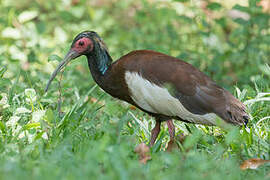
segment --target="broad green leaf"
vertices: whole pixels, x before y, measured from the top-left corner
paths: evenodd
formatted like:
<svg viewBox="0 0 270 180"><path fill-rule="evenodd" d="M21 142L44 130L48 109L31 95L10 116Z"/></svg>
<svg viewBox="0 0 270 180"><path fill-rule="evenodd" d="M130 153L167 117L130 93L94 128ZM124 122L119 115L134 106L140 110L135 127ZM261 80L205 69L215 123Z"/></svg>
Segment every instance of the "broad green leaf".
<svg viewBox="0 0 270 180"><path fill-rule="evenodd" d="M33 19L37 17L38 16L38 12L36 11L25 11L21 13L18 17L18 19L20 23L24 23Z"/></svg>
<svg viewBox="0 0 270 180"><path fill-rule="evenodd" d="M61 16L58 18L63 18L63 20L68 21L70 21L74 19L74 16L72 15L73 14L68 11L60 11L59 13L58 11L58 15Z"/></svg>
<svg viewBox="0 0 270 180"><path fill-rule="evenodd" d="M222 7L222 5L216 2L211 2L213 3L209 3L207 6L208 9L213 10L220 10Z"/></svg>
<svg viewBox="0 0 270 180"><path fill-rule="evenodd" d="M223 27L226 27L227 22L226 18L222 17L223 18L215 19L215 21Z"/></svg>
<svg viewBox="0 0 270 180"><path fill-rule="evenodd" d="M249 22L241 18L237 18L233 20L235 21L235 22L242 25L245 25Z"/></svg>
<svg viewBox="0 0 270 180"><path fill-rule="evenodd" d="M40 123L38 122L34 123L31 123L27 124L24 126L24 130L31 130L29 129L40 127Z"/></svg>
<svg viewBox="0 0 270 180"><path fill-rule="evenodd" d="M62 59L62 58L55 54L51 55L48 57L48 62L53 61L59 61L59 63Z"/></svg>
<svg viewBox="0 0 270 180"><path fill-rule="evenodd" d="M242 6L238 4L236 4L232 9L238 10L244 12L249 12L249 8L244 6Z"/></svg>

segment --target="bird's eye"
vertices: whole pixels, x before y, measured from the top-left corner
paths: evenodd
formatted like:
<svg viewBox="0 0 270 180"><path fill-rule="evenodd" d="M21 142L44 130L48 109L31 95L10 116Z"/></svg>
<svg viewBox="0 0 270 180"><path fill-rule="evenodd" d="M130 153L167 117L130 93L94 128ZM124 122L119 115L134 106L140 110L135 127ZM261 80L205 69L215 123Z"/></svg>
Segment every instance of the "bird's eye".
<svg viewBox="0 0 270 180"><path fill-rule="evenodd" d="M84 42L83 41L79 41L79 46L83 46L84 44Z"/></svg>

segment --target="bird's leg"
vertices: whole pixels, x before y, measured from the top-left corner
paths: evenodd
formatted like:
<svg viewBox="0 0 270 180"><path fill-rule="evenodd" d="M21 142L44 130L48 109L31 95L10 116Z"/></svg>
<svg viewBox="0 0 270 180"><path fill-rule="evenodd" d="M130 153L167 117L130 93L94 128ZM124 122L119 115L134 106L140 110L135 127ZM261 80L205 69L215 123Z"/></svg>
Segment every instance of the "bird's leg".
<svg viewBox="0 0 270 180"><path fill-rule="evenodd" d="M175 131L175 127L173 123L173 120L171 119L167 121L166 121L168 128L170 137L170 141L174 142L172 141L174 141Z"/></svg>
<svg viewBox="0 0 270 180"><path fill-rule="evenodd" d="M171 150L176 147L175 140L174 142L175 131L175 127L173 123L173 120L171 119L166 121L167 124L170 137L170 140L167 147L167 151L169 152L173 151Z"/></svg>
<svg viewBox="0 0 270 180"><path fill-rule="evenodd" d="M150 146L151 148L154 144L158 135L159 135L161 122L160 121L156 121L155 127L152 129L151 134Z"/></svg>

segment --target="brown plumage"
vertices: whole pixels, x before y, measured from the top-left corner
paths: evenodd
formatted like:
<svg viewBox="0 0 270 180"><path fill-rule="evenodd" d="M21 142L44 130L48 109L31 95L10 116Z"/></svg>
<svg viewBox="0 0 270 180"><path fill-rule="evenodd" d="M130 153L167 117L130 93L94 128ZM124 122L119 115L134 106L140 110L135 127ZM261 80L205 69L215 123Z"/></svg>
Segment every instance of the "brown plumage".
<svg viewBox="0 0 270 180"><path fill-rule="evenodd" d="M174 137L174 126L171 119L176 119L188 122L210 125L215 125L214 114L218 116L225 121L232 124L239 125L245 124L249 121L244 104L227 91L219 86L206 75L191 65L181 60L158 52L147 50L141 50L133 51L122 57L113 63L105 44L95 32L87 31L78 35L73 42L70 51L52 75L46 89L47 90L50 83L56 75L58 71L66 65L70 60L82 55L87 56L89 68L94 79L99 86L112 96L128 102L155 117L157 122L155 127L152 131L150 145L153 145L160 130L160 123L165 120L169 128L169 133L172 140Z"/></svg>
<svg viewBox="0 0 270 180"><path fill-rule="evenodd" d="M110 87L115 87L116 84L121 84L123 86L106 91L106 87L104 90L113 96L126 101L134 105L137 105L130 99L125 82L124 81L124 72L129 71L139 72L141 76L160 86L169 83L173 84L176 90L174 96L178 98L185 107L186 109L195 114L204 114L213 112L229 123L241 125L247 121L248 115L245 110L245 106L237 99L226 90L217 85L217 84L206 75L191 65L178 59L158 52L147 50L140 50L136 51L133 51L122 57L118 60L108 69L107 76L112 77L106 82L101 83L106 84ZM122 97L124 93L127 98ZM112 78L114 77L120 77L118 78Z"/></svg>

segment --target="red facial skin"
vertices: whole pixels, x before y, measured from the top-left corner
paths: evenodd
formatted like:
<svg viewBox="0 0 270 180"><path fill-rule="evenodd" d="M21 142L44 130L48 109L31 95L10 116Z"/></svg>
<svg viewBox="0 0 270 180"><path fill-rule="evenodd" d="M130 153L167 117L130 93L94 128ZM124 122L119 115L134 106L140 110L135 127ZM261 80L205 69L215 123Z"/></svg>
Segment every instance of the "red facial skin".
<svg viewBox="0 0 270 180"><path fill-rule="evenodd" d="M76 42L73 46L72 49L74 50L80 54L84 54L88 52L92 51L93 47L93 42L88 38L84 37L82 38L77 41Z"/></svg>

